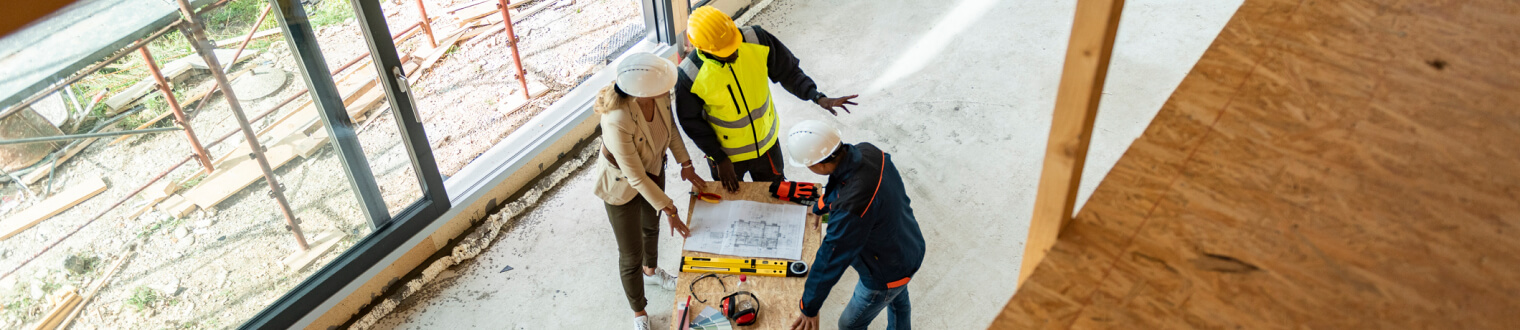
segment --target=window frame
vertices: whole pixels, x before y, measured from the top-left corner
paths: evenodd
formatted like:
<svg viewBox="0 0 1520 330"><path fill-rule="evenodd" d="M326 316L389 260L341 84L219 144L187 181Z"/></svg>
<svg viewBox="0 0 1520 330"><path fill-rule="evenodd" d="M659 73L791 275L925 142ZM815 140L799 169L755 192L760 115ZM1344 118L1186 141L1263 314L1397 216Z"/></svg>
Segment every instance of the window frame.
<svg viewBox="0 0 1520 330"><path fill-rule="evenodd" d="M240 326L243 330L303 327L330 308L330 302L343 299L349 286L356 281L366 281L365 274L386 266L395 253L411 247L408 243L424 232L436 228L453 206L408 90L406 79L379 0L349 0L367 43L398 126L422 191L422 196L393 217L389 215L368 162L358 142L354 124L342 107L342 98L327 68L310 22L298 0L268 0L290 46L314 102L338 152L351 186L374 230ZM639 0L649 34L647 41L669 46L678 43L670 0ZM478 186L481 182L455 182L459 187ZM582 94L574 90L565 97ZM584 84L574 89L591 88ZM564 132L549 132L550 136Z"/></svg>

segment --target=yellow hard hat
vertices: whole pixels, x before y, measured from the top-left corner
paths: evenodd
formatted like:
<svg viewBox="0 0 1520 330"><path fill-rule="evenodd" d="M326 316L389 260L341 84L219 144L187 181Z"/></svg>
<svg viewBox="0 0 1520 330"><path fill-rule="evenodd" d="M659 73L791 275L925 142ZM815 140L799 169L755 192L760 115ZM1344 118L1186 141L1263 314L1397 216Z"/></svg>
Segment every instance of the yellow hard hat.
<svg viewBox="0 0 1520 330"><path fill-rule="evenodd" d="M735 52L742 41L740 33L732 19L722 12L710 6L702 6L693 11L689 17L687 34L688 40L693 46L700 50L719 57L726 57Z"/></svg>

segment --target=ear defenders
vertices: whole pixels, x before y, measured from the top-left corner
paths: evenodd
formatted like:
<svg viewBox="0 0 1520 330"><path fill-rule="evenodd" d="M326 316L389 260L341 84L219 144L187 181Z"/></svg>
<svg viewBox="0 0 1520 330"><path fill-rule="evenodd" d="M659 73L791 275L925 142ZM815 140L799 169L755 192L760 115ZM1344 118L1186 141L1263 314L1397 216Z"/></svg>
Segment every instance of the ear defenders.
<svg viewBox="0 0 1520 330"><path fill-rule="evenodd" d="M733 321L736 326L746 326L754 324L758 317L759 305L760 303L757 297L746 291L739 291L723 297L720 301L720 309L724 316ZM747 296L748 300L743 299Z"/></svg>
<svg viewBox="0 0 1520 330"><path fill-rule="evenodd" d="M721 298L719 301L720 310L723 315L734 323L734 325L741 326L753 325L758 317L759 308L760 302L756 296L747 291L738 291ZM696 295L695 287L697 283L705 279L710 278L718 279L721 288L726 291L726 285L724 285L721 278L715 274L709 273L698 277L689 284L689 288L692 296L700 303L707 303L704 299Z"/></svg>

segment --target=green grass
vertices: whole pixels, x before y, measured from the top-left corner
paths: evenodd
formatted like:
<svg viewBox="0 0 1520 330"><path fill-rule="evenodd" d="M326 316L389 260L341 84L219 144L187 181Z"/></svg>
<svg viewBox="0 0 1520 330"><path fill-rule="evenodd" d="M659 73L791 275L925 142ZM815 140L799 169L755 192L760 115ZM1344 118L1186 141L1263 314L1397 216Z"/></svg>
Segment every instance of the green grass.
<svg viewBox="0 0 1520 330"><path fill-rule="evenodd" d="M124 90L150 75L140 55L129 54L100 70L82 79L73 85L82 105L88 104L90 98L103 91L106 97L88 112L86 123L106 118L106 107L104 100ZM267 5L266 0L237 0L210 12L203 16L208 38L213 40L243 37L251 30L263 30L279 27L273 12L256 29L252 26ZM148 44L147 48L160 67L174 60L194 54L187 39L178 30L172 30L158 39ZM315 28L342 23L354 17L351 6L345 0L322 0L306 9ZM252 40L246 48L250 50L267 50L272 44L284 42L281 36L271 36ZM122 125L131 128L160 113L157 109L167 109L159 104L159 108L150 108L142 113L142 120ZM183 99L191 93L189 84L175 85L176 98ZM222 49L238 47L235 43L231 45L221 45ZM81 124L84 130L91 127ZM122 122L133 120L129 117Z"/></svg>
<svg viewBox="0 0 1520 330"><path fill-rule="evenodd" d="M268 5L268 1L260 0L240 0L230 2L226 5L210 12L203 16L208 38L215 40L243 36L250 30L252 25ZM273 12L257 27L255 31L275 28L278 24Z"/></svg>
<svg viewBox="0 0 1520 330"><path fill-rule="evenodd" d="M125 302L128 306L132 306L138 310L142 310L152 308L159 302L160 298L157 291L154 290L145 286L138 286L133 291L132 295Z"/></svg>
<svg viewBox="0 0 1520 330"><path fill-rule="evenodd" d="M158 94L151 94L143 98L142 105L145 109L136 113L129 115L117 122L116 126L125 130L133 129L147 122L147 121L168 110L167 102L165 98Z"/></svg>
<svg viewBox="0 0 1520 330"><path fill-rule="evenodd" d="M4 305L3 312L7 317L20 320L24 323L29 322L35 317L31 315L33 309L37 306L37 302L29 297L23 296L5 303Z"/></svg>
<svg viewBox="0 0 1520 330"><path fill-rule="evenodd" d="M322 0L310 8L306 8L311 21L314 27L319 27L341 23L346 20L354 17L353 11L352 7L348 5L347 1L339 0Z"/></svg>
<svg viewBox="0 0 1520 330"><path fill-rule="evenodd" d="M148 226L142 230L137 234L137 238L140 239L147 237L155 233L164 228L168 221L158 221Z"/></svg>
<svg viewBox="0 0 1520 330"><path fill-rule="evenodd" d="M200 183L206 176L196 176L196 177L186 181L180 184L180 190L187 190L194 187Z"/></svg>
<svg viewBox="0 0 1520 330"><path fill-rule="evenodd" d="M53 282L47 279L44 279L42 285L42 291L46 294L50 294L58 289L62 288L63 284L59 283Z"/></svg>

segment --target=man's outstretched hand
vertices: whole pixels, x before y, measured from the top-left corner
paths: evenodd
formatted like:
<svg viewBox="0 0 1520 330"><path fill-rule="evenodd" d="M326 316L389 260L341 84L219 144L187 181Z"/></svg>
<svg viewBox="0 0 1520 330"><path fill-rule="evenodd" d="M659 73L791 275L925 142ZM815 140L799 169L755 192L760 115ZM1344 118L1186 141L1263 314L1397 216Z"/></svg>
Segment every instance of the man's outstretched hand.
<svg viewBox="0 0 1520 330"><path fill-rule="evenodd" d="M823 97L814 102L831 113L833 115L837 116L837 111L833 108L837 107L843 110L847 113L851 112L845 105L858 105L850 100L859 96L857 95L849 95L843 97L835 98Z"/></svg>
<svg viewBox="0 0 1520 330"><path fill-rule="evenodd" d="M737 192L739 188L739 177L736 172L731 161L726 158L724 155L722 160L717 160L716 166L717 168L717 180L721 182L723 187L727 189L730 192Z"/></svg>
<svg viewBox="0 0 1520 330"><path fill-rule="evenodd" d="M794 330L819 330L819 318L816 316L812 317L808 317L804 315L799 315L792 324L791 329Z"/></svg>

